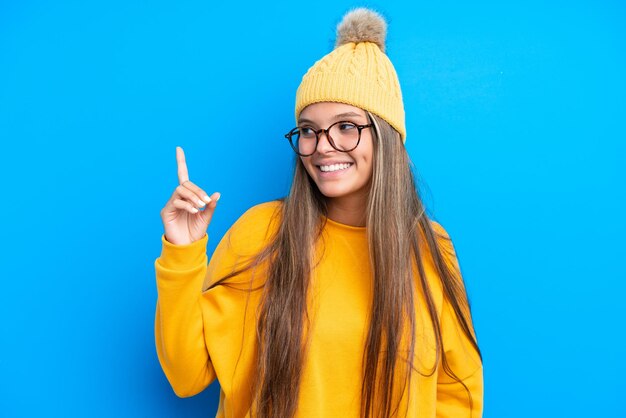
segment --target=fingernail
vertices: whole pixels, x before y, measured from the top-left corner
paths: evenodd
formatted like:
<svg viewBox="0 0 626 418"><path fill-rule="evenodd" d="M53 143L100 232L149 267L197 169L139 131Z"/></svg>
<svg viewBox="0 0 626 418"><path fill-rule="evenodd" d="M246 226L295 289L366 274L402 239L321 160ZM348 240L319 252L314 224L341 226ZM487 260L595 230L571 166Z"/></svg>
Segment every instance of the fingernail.
<svg viewBox="0 0 626 418"><path fill-rule="evenodd" d="M210 203L211 202L211 198L207 195L205 195L204 194L203 199L206 203Z"/></svg>
<svg viewBox="0 0 626 418"><path fill-rule="evenodd" d="M200 207L205 206L205 202L204 202L200 200L198 200L198 203Z"/></svg>
<svg viewBox="0 0 626 418"><path fill-rule="evenodd" d="M216 197L216 202L220 200L219 199L221 198L221 195L218 195L217 199Z"/></svg>
<svg viewBox="0 0 626 418"><path fill-rule="evenodd" d="M192 208L192 212L195 213L199 212L198 211L198 209L194 208Z"/></svg>

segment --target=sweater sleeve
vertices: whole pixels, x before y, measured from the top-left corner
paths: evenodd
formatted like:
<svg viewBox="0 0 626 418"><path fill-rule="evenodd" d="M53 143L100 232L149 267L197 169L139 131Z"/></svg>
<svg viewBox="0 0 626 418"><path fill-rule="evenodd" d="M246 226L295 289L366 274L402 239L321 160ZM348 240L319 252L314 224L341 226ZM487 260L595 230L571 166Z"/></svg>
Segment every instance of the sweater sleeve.
<svg viewBox="0 0 626 418"><path fill-rule="evenodd" d="M162 234L162 254L155 262L158 296L155 320L155 341L159 360L163 370L175 393L181 397L189 397L201 392L217 378L225 378L220 384L228 383L232 376L224 370L230 370L233 362L237 361L247 309L246 293L234 289L239 287L245 290L249 287L248 274L243 274L229 280L229 285L210 288L218 279L241 267L269 241L275 225L272 220L279 203L274 201L260 204L249 209L233 224L219 242L208 263L206 251L208 236L187 245L175 245L168 242Z"/></svg>
<svg viewBox="0 0 626 418"><path fill-rule="evenodd" d="M162 253L155 263L158 296L155 319L155 341L158 358L162 368L175 393L180 397L192 396L204 390L216 377L205 343L201 303L202 287L207 269L206 247L208 240L208 236L187 245L176 245L171 243L162 235Z"/></svg>
<svg viewBox="0 0 626 418"><path fill-rule="evenodd" d="M444 348L448 366L461 382L455 380L445 372L443 364L439 365L437 388L437 418L477 418L482 417L483 409L483 369L480 357L468 338L463 331L449 301L444 296L442 304L440 322ZM460 268L453 245L446 231L436 223L433 228L443 236L442 247L446 261L456 272L461 280ZM470 327L475 337L470 312L466 311Z"/></svg>
<svg viewBox="0 0 626 418"><path fill-rule="evenodd" d="M444 370L440 363L437 386L437 418L475 418L482 417L483 405L483 368L479 357L472 345L461 329L454 313L448 302L444 300L441 322L445 351L448 364L453 371L463 384L452 379ZM470 394L471 396L471 409L470 406Z"/></svg>

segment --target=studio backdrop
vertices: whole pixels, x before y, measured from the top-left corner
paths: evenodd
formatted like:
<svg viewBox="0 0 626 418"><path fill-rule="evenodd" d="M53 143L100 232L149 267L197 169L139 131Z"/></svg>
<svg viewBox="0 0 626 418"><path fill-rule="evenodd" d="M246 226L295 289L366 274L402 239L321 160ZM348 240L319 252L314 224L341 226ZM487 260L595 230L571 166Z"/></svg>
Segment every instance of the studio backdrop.
<svg viewBox="0 0 626 418"><path fill-rule="evenodd" d="M217 382L201 394L184 400L175 396L158 363L154 341L156 294L154 262L160 253L163 228L159 213L177 185L175 146L184 147L191 180L211 193L223 194L209 229L209 256L226 230L248 207L287 195L295 156L283 135L294 127L294 93L306 69L333 47L335 25L349 8L366 5L379 11L389 21L387 51L398 72L406 107L407 147L429 215L445 227L454 243L467 287L484 364L486 417L624 417L624 357L625 231L626 5L618 1L497 2L493 1L380 1L364 4L345 1L288 2L22 1L0 4L0 179L1 183L0 320L0 415L7 417L174 417L214 417L220 389Z"/></svg>

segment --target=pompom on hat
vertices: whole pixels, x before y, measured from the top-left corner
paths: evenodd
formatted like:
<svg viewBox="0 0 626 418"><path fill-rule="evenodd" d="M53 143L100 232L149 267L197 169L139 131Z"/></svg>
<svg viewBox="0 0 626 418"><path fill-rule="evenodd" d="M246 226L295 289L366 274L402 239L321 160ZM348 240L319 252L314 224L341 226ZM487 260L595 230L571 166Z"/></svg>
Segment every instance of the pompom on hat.
<svg viewBox="0 0 626 418"><path fill-rule="evenodd" d="M387 25L383 17L376 12L365 8L357 8L346 13L337 28L337 37L334 50L316 62L304 75L296 93L296 105L295 110L296 122L302 110L308 105L319 102L336 102L345 103L369 111L385 120L401 135L403 143L406 139L405 116L400 84L394 67L384 51Z"/></svg>

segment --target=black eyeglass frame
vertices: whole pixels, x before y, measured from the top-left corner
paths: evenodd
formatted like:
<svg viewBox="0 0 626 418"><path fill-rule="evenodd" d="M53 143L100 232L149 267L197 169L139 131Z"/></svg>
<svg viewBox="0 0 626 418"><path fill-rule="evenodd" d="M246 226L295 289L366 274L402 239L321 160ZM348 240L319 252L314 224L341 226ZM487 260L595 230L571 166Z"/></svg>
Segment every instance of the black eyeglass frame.
<svg viewBox="0 0 626 418"><path fill-rule="evenodd" d="M319 143L320 133L324 132L331 146L336 150L342 152L349 152L357 148L360 142L362 130L373 126L375 125L373 123L362 125L360 125L350 121L338 121L329 126L328 128L316 130L310 127L306 128L312 129L316 137L316 143L312 153L306 154L301 154L291 139L295 135L299 135L299 131L301 127L294 128L286 134L284 136L289 142L292 148L296 154L304 157L313 155ZM329 130L334 126L341 123L354 125L358 130L358 137L356 145L352 148L348 150L343 150L338 148L329 134Z"/></svg>

